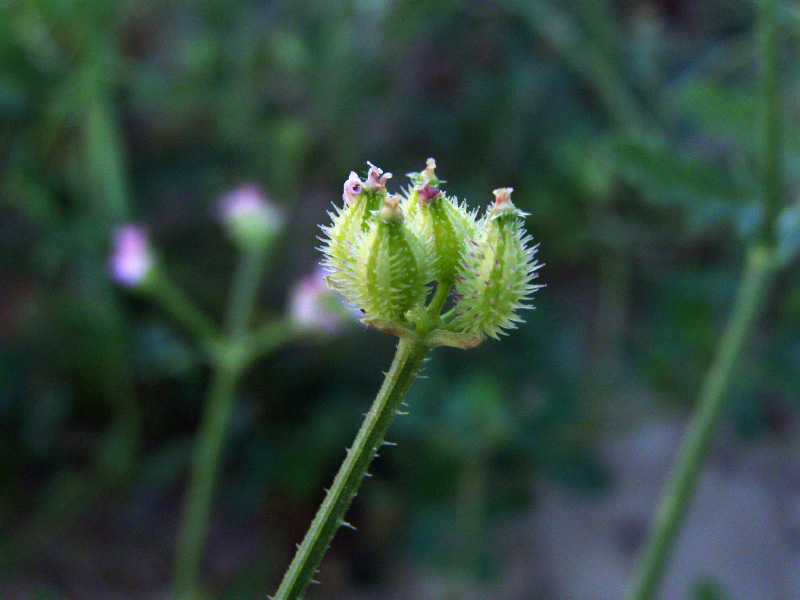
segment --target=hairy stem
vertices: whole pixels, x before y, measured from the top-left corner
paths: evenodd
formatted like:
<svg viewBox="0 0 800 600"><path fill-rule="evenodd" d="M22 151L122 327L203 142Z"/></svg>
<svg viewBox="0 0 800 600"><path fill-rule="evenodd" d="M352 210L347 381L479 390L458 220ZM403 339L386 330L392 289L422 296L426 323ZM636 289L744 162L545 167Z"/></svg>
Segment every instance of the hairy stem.
<svg viewBox="0 0 800 600"><path fill-rule="evenodd" d="M383 444L386 432L413 381L418 373L429 348L404 338L400 338L394 360L381 388L340 468L291 564L272 600L297 600L302 597L311 581L336 531L344 522L344 517L369 466L379 447Z"/></svg>

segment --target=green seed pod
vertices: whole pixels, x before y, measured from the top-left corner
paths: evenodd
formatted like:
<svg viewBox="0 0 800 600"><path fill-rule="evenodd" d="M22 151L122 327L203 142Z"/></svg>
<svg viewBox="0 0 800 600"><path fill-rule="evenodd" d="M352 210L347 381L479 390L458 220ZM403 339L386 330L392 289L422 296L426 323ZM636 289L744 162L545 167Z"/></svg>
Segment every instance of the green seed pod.
<svg viewBox="0 0 800 600"><path fill-rule="evenodd" d="M468 242L456 271L455 293L458 299L454 311L453 328L457 331L497 338L503 328L514 328L514 322L522 320L516 314L518 310L531 307L525 303L539 286L531 284L540 265L533 258L537 248L528 246L531 239L522 228L523 213L514 206L510 199L511 187L495 190L495 201L481 222L476 236Z"/></svg>
<svg viewBox="0 0 800 600"><path fill-rule="evenodd" d="M343 199L344 207L335 207L335 212L329 212L332 222L331 226L321 227L326 237L320 238L324 245L319 248L323 253L323 265L327 271L325 280L329 287L343 294L348 300L353 301L349 294L355 281L355 266L356 258L353 251L354 242L368 229L374 212L379 209L387 196L385 184L391 173L383 174L382 170L369 163L370 168L366 182L362 182L354 171L344 185Z"/></svg>
<svg viewBox="0 0 800 600"><path fill-rule="evenodd" d="M455 200L447 197L437 189L426 183L421 187L416 187L413 193L416 202L409 202L409 210L408 219L409 225L426 244L433 258L431 266L434 279L444 285L450 285L454 282L456 268L467 239L474 235L476 225L474 213L469 212L463 204L459 206Z"/></svg>
<svg viewBox="0 0 800 600"><path fill-rule="evenodd" d="M426 285L429 281L429 271L422 258L422 250L419 240L404 224L403 213L399 206L400 196L389 196L370 224L369 231L360 237L356 247L355 281L352 288L352 300L356 307L364 310L367 318L404 322L406 313L420 304L426 297Z"/></svg>

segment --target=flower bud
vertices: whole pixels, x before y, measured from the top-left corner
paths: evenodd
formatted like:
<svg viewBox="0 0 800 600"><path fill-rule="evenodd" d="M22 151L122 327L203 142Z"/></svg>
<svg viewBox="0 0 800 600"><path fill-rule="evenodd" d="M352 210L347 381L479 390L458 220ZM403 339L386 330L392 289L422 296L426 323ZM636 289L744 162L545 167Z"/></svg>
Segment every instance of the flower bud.
<svg viewBox="0 0 800 600"><path fill-rule="evenodd" d="M361 237L357 246L357 257L352 294L345 294L356 306L365 312L367 318L391 321L404 321L407 312L422 302L426 295L426 285L429 281L428 270L423 260L420 242L404 224L403 214L399 205L400 196L388 196L370 226L369 231Z"/></svg>
<svg viewBox="0 0 800 600"><path fill-rule="evenodd" d="M345 305L341 296L325 286L322 273L319 269L313 273L298 280L292 288L289 299L289 314L292 321L298 329L311 332L319 332L331 335L337 333L348 320L352 320L353 315Z"/></svg>
<svg viewBox="0 0 800 600"><path fill-rule="evenodd" d="M539 286L531 284L540 265L533 258L537 248L527 246L531 239L522 228L523 213L514 206L510 199L511 187L494 190L495 201L480 224L477 235L469 241L462 255L456 274L455 292L458 299L455 308L455 317L452 324L457 331L485 335L496 338L503 328L514 328L514 322L520 320L516 313L523 308L531 308L525 303Z"/></svg>
<svg viewBox="0 0 800 600"><path fill-rule="evenodd" d="M362 183L357 174L352 170L349 177L344 185L343 198L345 205L355 202L362 190Z"/></svg>
<svg viewBox="0 0 800 600"><path fill-rule="evenodd" d="M276 234L282 229L284 222L282 211L268 200L262 190L256 184L245 184L222 198L219 205L219 215L233 242L243 249L254 248L260 248L273 239Z"/></svg>
<svg viewBox="0 0 800 600"><path fill-rule="evenodd" d="M140 226L129 224L119 229L114 236L113 249L109 262L109 268L112 276L117 282L126 287L137 287L142 285L154 267L155 258L146 231Z"/></svg>
<svg viewBox="0 0 800 600"><path fill-rule="evenodd" d="M386 183L388 179L392 177L391 173L383 173L385 172L368 161L368 164L370 168L367 176L367 180L363 185L366 190L380 193L381 192L386 192Z"/></svg>

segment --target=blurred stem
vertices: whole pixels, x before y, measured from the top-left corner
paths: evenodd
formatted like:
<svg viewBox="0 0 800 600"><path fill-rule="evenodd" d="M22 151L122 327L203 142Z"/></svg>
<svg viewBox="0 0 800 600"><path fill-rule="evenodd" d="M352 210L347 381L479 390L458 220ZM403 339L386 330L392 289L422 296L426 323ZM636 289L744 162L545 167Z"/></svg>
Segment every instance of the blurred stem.
<svg viewBox="0 0 800 600"><path fill-rule="evenodd" d="M207 345L219 339L220 335L217 327L214 322L175 285L157 266L147 276L143 283L145 293L149 294L167 314L196 339Z"/></svg>
<svg viewBox="0 0 800 600"><path fill-rule="evenodd" d="M651 537L641 556L628 600L648 600L653 598L668 560L674 541L695 488L700 469L704 463L714 431L725 403L725 393L732 379L738 358L756 318L768 288L768 283L777 263L773 250L761 245L757 245L749 251L744 271L731 316L718 346L716 358L706 376L698 398L697 407L680 446L652 527Z"/></svg>
<svg viewBox="0 0 800 600"><path fill-rule="evenodd" d="M781 177L780 161L781 147L780 100L778 66L778 49L776 27L776 9L774 0L758 0L759 48L761 74L760 105L763 111L761 124L762 176L764 215L760 240L771 247L775 240L775 225L780 209Z"/></svg>
<svg viewBox="0 0 800 600"><path fill-rule="evenodd" d="M129 212L129 197L126 154L119 119L110 88L109 67L116 58L105 35L98 35L95 50L80 67L80 93L75 96L75 105L71 107L79 126L78 141L80 168L77 194L81 199L83 231L88 232L81 248L82 260L89 256L99 264L105 255L105 246L112 229L127 220ZM135 465L140 436L141 420L140 408L137 402L126 338L128 333L117 297L111 291L111 283L107 277L101 277L90 292L94 297L98 310L104 311L99 316L109 323L104 388L111 408L112 419L101 443L98 459L100 469L108 480L118 483Z"/></svg>
<svg viewBox="0 0 800 600"><path fill-rule="evenodd" d="M418 373L429 348L415 343L406 338L400 338L394 360L381 388L340 468L292 562L286 572L273 600L297 600L302 597L311 581L335 533L344 522L345 515L379 447L383 444L386 432L401 404L408 389Z"/></svg>
<svg viewBox="0 0 800 600"><path fill-rule="evenodd" d="M87 104L84 122L84 147L86 166L86 177L94 211L93 218L102 217L107 228L120 225L128 219L128 201L127 176L125 172L126 157L123 149L122 136L108 90L101 86L100 82L95 82L94 88L95 92L87 95Z"/></svg>
<svg viewBox="0 0 800 600"><path fill-rule="evenodd" d="M178 543L174 574L175 596L177 600L194 600L198 598L198 576L207 533L207 525L225 443L229 418L239 377L251 359L252 349L247 343L247 329L253 314L259 281L265 263L267 244L242 249L239 262L234 278L233 287L225 323L225 339L212 354L212 383L202 412L200 428L195 443ZM160 285L158 290L172 290L170 306L176 309L174 313L183 319L184 324L193 328L202 340L212 344L214 338L204 315L193 308L177 289Z"/></svg>
<svg viewBox="0 0 800 600"><path fill-rule="evenodd" d="M263 356L267 355L277 348L287 343L293 339L299 334L298 329L291 318L283 318L266 323L249 335L248 350L249 363Z"/></svg>
<svg viewBox="0 0 800 600"><path fill-rule="evenodd" d="M228 421L239 375L238 367L231 364L215 368L209 393L204 408L200 428L197 435L183 514L176 558L174 583L176 600L196 600L201 597L197 590L197 579L203 550L205 546L207 523L217 479L219 462L223 450Z"/></svg>
<svg viewBox="0 0 800 600"><path fill-rule="evenodd" d="M706 377L698 401L698 406L682 442L655 520L650 540L645 548L628 599L633 600L650 600L656 592L676 536L695 488L700 469L704 463L713 433L725 403L725 392L732 378L738 357L758 314L758 310L768 290L769 280L778 267L774 241L775 224L779 210L781 172L780 163L781 151L779 129L780 122L775 9L775 0L760 0L758 7L759 47L761 59L761 88L764 119L760 133L762 137L762 198L765 218L760 238L750 249L732 313L718 347L717 356Z"/></svg>
<svg viewBox="0 0 800 600"><path fill-rule="evenodd" d="M230 339L241 339L246 333L252 316L259 285L266 261L267 243L253 246L240 248L241 258L234 278L233 287L226 317L226 333Z"/></svg>

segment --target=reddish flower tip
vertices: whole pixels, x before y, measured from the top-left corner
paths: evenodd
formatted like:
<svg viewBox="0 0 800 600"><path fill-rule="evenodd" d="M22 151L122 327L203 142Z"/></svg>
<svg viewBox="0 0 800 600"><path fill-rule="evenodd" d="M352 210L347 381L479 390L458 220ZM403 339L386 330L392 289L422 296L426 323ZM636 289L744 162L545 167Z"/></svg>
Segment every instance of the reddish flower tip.
<svg viewBox="0 0 800 600"><path fill-rule="evenodd" d="M425 183L421 189L418 189L419 201L426 204L441 194L440 190L436 188L430 186L429 183Z"/></svg>

